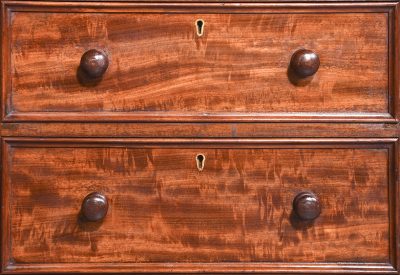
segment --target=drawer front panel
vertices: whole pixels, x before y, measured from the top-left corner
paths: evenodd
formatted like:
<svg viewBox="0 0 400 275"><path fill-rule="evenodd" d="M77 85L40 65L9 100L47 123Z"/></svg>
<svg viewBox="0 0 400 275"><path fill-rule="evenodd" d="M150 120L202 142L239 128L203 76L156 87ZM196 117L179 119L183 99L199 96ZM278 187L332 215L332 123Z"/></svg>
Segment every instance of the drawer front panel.
<svg viewBox="0 0 400 275"><path fill-rule="evenodd" d="M320 263L333 263L324 267L331 268L338 262L360 270L370 265L393 271L393 222L390 217L393 210L389 201L393 199L392 158L393 140L375 142L368 139L353 145L346 141L287 141L280 143L274 140L252 141L189 141L91 140L45 140L7 139L4 144L4 166L3 191L5 195L5 236L9 247L3 247L5 270L36 269L52 270L65 265L82 269L80 265L119 263L107 268L114 270L127 265L133 270L142 271L140 264L161 265L161 271L178 271L181 265L208 263L218 266L228 262L234 264L248 264L247 268L256 270L266 264L275 266L278 271L300 262L315 267ZM101 222L89 222L82 213L82 200L92 192L102 193L108 201L108 211ZM321 214L316 219L302 220L292 200L303 191L313 192L320 203ZM203 170L199 171L197 154L204 154Z"/></svg>
<svg viewBox="0 0 400 275"><path fill-rule="evenodd" d="M393 119L391 54L393 20L392 7L355 5L352 9L335 8L317 9L305 6L285 10L270 7L244 8L195 7L181 5L174 9L168 6L159 8L129 6L120 13L118 9L75 9L45 7L33 9L9 6L5 26L10 48L6 54L10 54L7 83L7 98L4 116L6 120L195 120L297 120L301 119L332 120L382 120ZM320 65L314 76L304 79L297 76L289 65L293 54L301 48L310 49L319 55ZM90 80L80 66L81 56L90 49L100 50L107 58L109 63L102 79ZM199 37L197 19L203 20L203 33Z"/></svg>

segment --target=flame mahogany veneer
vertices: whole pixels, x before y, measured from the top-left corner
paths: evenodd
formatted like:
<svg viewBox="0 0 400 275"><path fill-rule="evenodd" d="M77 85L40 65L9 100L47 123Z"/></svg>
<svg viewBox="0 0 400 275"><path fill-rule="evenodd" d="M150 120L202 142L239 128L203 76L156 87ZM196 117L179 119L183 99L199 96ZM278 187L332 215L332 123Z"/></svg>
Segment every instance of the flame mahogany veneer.
<svg viewBox="0 0 400 275"><path fill-rule="evenodd" d="M264 0L222 1L215 0L79 1L1 1L2 48L1 53L1 216L1 274L50 273L143 273L398 274L400 269L399 180L399 7L397 1L280 1Z"/></svg>

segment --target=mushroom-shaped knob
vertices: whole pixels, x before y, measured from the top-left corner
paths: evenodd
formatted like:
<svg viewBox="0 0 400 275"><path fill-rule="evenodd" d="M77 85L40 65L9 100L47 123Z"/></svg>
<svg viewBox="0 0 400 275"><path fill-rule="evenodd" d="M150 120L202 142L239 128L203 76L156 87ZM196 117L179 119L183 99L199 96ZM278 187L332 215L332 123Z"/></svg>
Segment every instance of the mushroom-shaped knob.
<svg viewBox="0 0 400 275"><path fill-rule="evenodd" d="M103 76L107 69L109 64L109 61L107 55L103 52L95 49L91 49L84 53L81 58L80 65L81 68L84 72L87 75L92 78L99 78Z"/></svg>
<svg viewBox="0 0 400 275"><path fill-rule="evenodd" d="M290 62L290 66L293 71L297 76L301 78L305 78L313 75L317 72L320 65L320 63L319 56L313 51L305 49L300 49L293 54Z"/></svg>
<svg viewBox="0 0 400 275"><path fill-rule="evenodd" d="M108 209L108 201L106 197L102 194L97 192L93 192L86 196L82 202L81 211L82 214L86 220L96 222L94 221L99 221L104 219L107 213Z"/></svg>
<svg viewBox="0 0 400 275"><path fill-rule="evenodd" d="M293 210L298 217L303 220L313 220L317 218L320 214L321 213L321 209L320 202L318 198L314 193L306 191L307 192L302 192L300 193L294 198L293 203Z"/></svg>

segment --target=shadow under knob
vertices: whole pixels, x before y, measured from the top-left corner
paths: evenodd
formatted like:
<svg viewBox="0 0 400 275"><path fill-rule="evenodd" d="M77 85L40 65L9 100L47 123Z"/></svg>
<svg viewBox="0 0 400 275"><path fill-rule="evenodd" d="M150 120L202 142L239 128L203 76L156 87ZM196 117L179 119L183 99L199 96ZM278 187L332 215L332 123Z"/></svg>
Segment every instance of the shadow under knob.
<svg viewBox="0 0 400 275"><path fill-rule="evenodd" d="M320 64L319 56L314 52L310 50L304 49L300 49L293 54L290 63L291 70L299 77L302 78L308 77L313 75L318 71Z"/></svg>
<svg viewBox="0 0 400 275"><path fill-rule="evenodd" d="M86 196L83 201L82 204L81 208L81 212L84 218L89 221L100 221L104 219L107 213L108 209L108 201L106 197L102 194L97 192L93 192Z"/></svg>
<svg viewBox="0 0 400 275"><path fill-rule="evenodd" d="M109 61L107 55L103 52L95 49L91 49L86 52L82 55L80 63L80 67L85 74L92 78L99 78L103 76L107 69L109 64Z"/></svg>
<svg viewBox="0 0 400 275"><path fill-rule="evenodd" d="M293 203L293 210L297 216L298 217L303 220L313 220L317 218L320 214L321 212L321 208L319 199L314 193L310 192L301 192L294 198Z"/></svg>

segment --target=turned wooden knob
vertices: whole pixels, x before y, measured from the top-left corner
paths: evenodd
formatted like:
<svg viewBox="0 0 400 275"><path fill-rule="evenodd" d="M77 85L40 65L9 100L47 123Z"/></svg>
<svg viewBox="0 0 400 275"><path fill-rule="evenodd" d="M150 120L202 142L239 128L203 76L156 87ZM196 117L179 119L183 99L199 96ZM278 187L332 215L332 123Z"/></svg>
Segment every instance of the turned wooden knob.
<svg viewBox="0 0 400 275"><path fill-rule="evenodd" d="M106 197L102 194L97 192L92 192L94 193L91 193L85 197L82 203L81 210L82 215L84 216L86 220L91 221L99 221L104 219L107 213L108 209L108 202Z"/></svg>
<svg viewBox="0 0 400 275"><path fill-rule="evenodd" d="M295 213L300 219L305 220L313 220L317 218L320 214L321 213L321 209L320 202L318 198L314 193L310 192L301 192L294 198L293 203L293 209Z"/></svg>
<svg viewBox="0 0 400 275"><path fill-rule="evenodd" d="M300 49L293 54L290 62L290 66L294 73L299 77L303 78L308 77L314 75L317 71L320 65L320 61L318 55L314 52L310 50L304 49Z"/></svg>
<svg viewBox="0 0 400 275"><path fill-rule="evenodd" d="M94 78L100 78L104 74L108 67L109 63L109 61L107 55L103 52L95 49L91 49L84 53L81 59L80 66L81 68L89 77Z"/></svg>

